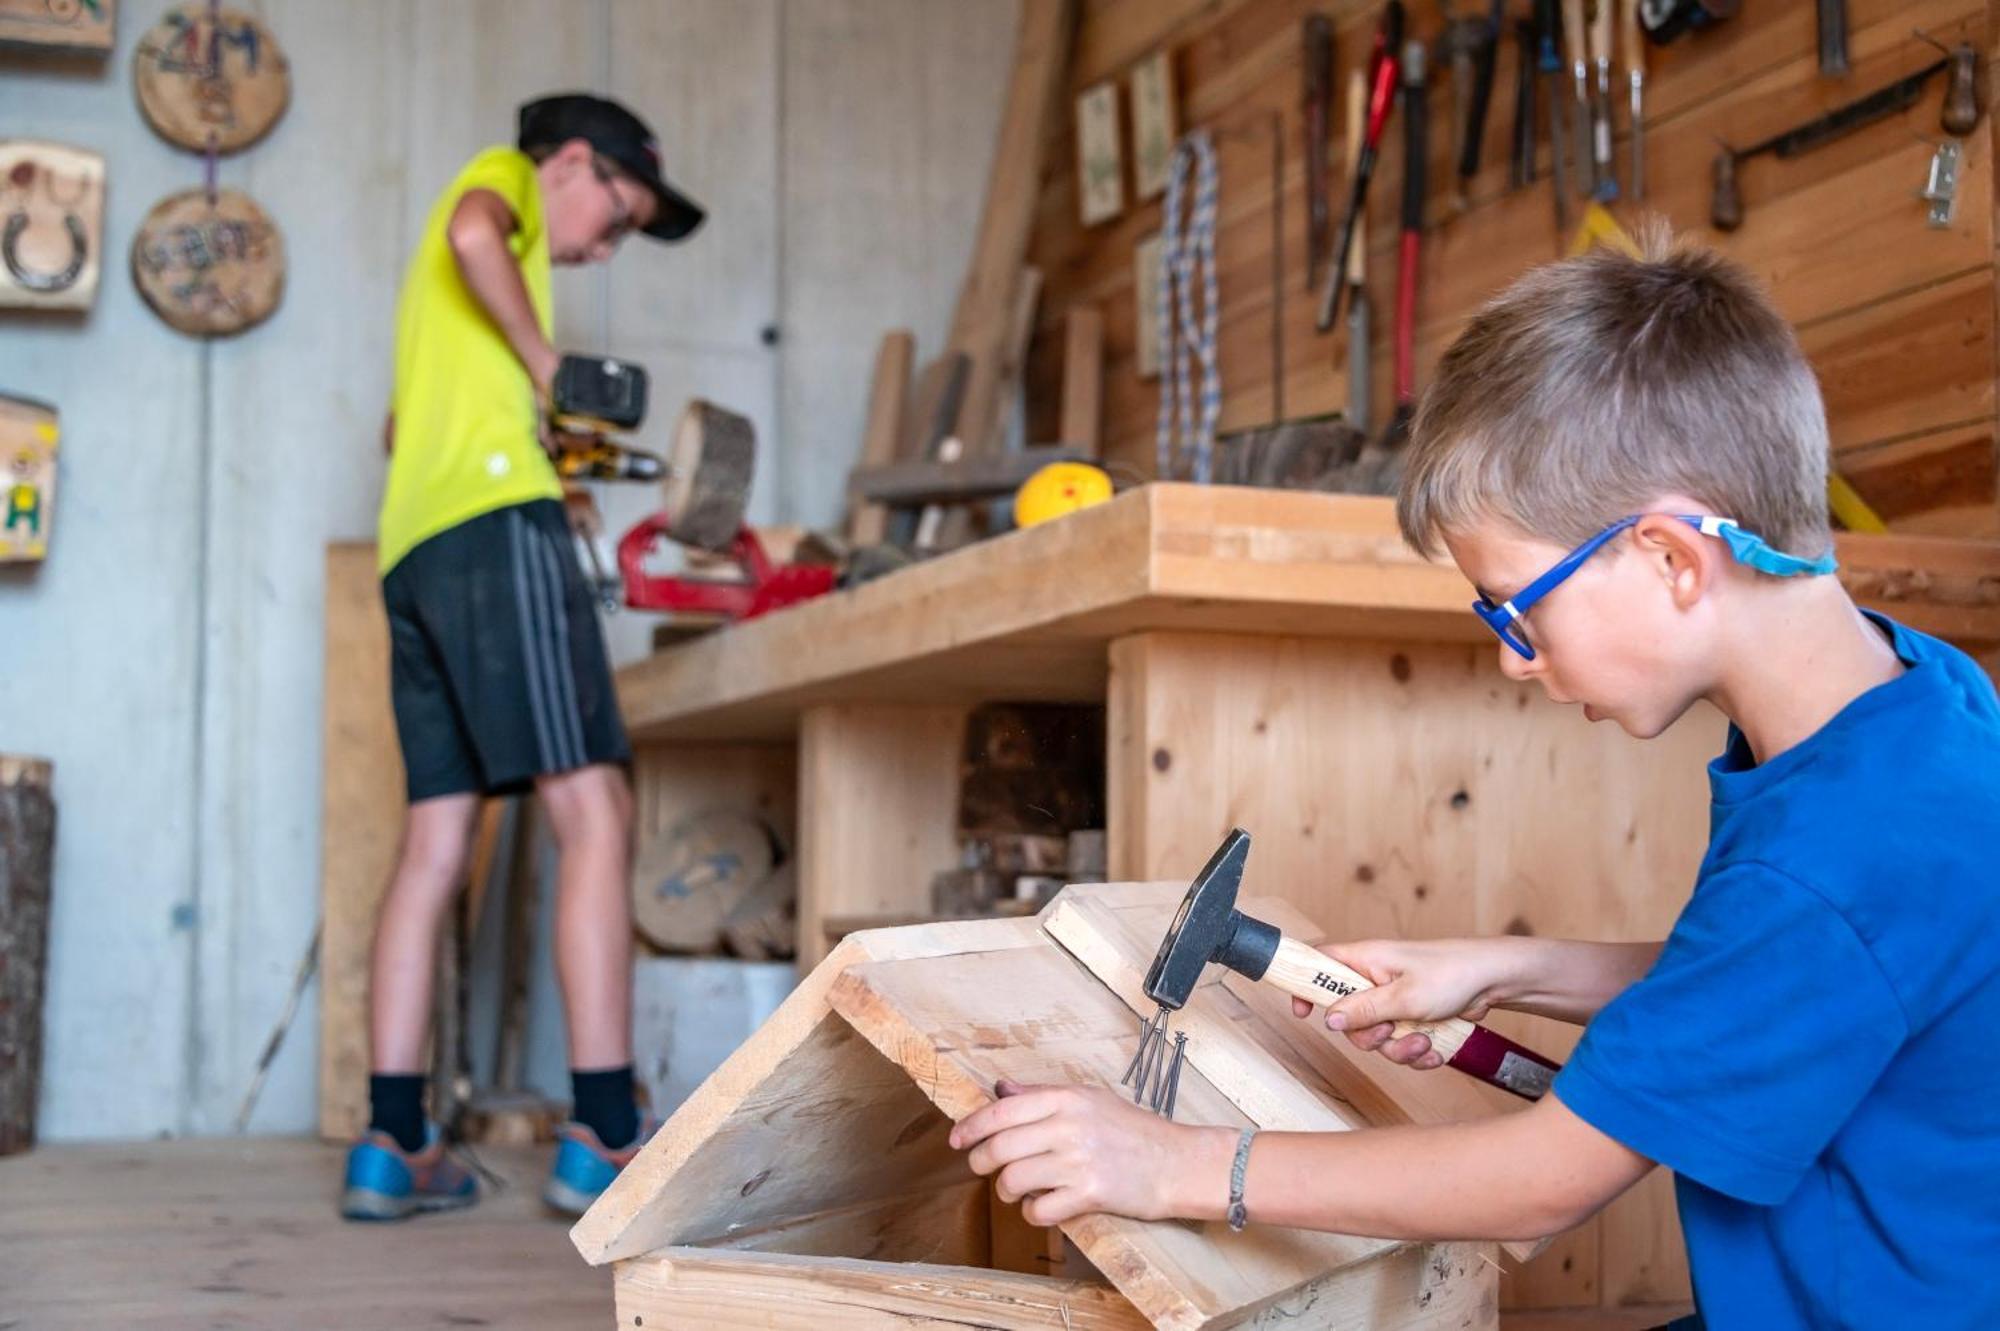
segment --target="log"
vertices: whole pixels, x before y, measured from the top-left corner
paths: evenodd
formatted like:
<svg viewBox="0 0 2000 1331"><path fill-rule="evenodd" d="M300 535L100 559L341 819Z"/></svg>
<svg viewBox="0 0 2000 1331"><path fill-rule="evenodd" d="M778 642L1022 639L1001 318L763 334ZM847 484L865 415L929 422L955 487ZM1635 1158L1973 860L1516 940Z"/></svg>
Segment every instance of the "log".
<svg viewBox="0 0 2000 1331"><path fill-rule="evenodd" d="M52 789L52 763L44 759L0 755L0 1157L28 1150L34 1145L43 1035L42 1020L56 815Z"/></svg>

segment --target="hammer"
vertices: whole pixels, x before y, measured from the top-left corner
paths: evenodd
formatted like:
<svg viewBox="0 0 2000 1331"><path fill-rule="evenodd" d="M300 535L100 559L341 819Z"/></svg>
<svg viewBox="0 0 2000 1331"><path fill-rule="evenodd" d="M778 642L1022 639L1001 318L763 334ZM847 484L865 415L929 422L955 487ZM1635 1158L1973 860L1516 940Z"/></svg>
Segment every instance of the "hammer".
<svg viewBox="0 0 2000 1331"><path fill-rule="evenodd" d="M1232 829L1191 885L1143 981L1146 995L1160 1006L1142 1030L1140 1050L1126 1074L1125 1085L1139 1077L1134 1096L1169 1116L1182 1057L1176 1056L1168 1067L1164 1049L1168 1017L1186 1004L1206 967L1212 962L1318 1006L1375 986L1372 981L1309 945L1284 936L1278 928L1235 909L1251 839L1242 829ZM1395 1024L1396 1037L1422 1032L1449 1066L1526 1099L1540 1099L1561 1065L1463 1017L1443 1021Z"/></svg>

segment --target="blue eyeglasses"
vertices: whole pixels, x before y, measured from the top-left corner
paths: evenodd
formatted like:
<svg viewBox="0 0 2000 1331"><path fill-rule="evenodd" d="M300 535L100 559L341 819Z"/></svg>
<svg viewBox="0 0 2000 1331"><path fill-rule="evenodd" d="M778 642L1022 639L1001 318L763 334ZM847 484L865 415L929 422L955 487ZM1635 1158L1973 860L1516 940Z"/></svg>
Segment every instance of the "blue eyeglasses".
<svg viewBox="0 0 2000 1331"><path fill-rule="evenodd" d="M1510 648L1524 659L1534 660L1537 652L1513 626L1535 605L1569 577L1615 536L1636 524L1644 515L1632 515L1617 521L1572 551L1513 597L1498 605L1485 595L1471 605L1474 612ZM1740 529L1732 519L1706 515L1670 514L1708 536L1740 535L1772 555L1778 555L1759 539ZM1797 571L1831 571L1832 563L1829 555L1822 570L1816 562ZM1744 558L1736 549L1738 540L1730 540L1732 554Z"/></svg>

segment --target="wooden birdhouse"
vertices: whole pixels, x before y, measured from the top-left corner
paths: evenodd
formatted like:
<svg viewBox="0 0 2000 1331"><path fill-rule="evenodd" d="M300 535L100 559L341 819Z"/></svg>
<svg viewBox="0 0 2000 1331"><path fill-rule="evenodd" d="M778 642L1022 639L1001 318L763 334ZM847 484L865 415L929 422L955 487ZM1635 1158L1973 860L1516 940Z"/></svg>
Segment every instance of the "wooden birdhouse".
<svg viewBox="0 0 2000 1331"><path fill-rule="evenodd" d="M949 1125L989 1102L997 1079L1116 1085L1134 1050L1145 1000L1140 980L1186 886L1182 883L1072 886L1034 918L919 925L850 935L810 974L777 1013L689 1099L571 1232L588 1262L613 1265L620 1331L750 1327L810 1329L938 1325L1091 1331L1235 1328L1496 1328L1498 1265L1488 1244L1422 1244L1258 1226L1234 1234L1224 1224L1151 1223L1091 1214L1049 1231L1032 1228L946 1144ZM1174 1024L1190 1037L1175 1110L1180 1122L1328 1132L1378 1124L1438 1122L1506 1111L1520 1103L1466 1077L1402 1070L1292 1016L1285 994L1212 968ZM1322 935L1289 907L1266 899L1244 907L1308 942Z"/></svg>

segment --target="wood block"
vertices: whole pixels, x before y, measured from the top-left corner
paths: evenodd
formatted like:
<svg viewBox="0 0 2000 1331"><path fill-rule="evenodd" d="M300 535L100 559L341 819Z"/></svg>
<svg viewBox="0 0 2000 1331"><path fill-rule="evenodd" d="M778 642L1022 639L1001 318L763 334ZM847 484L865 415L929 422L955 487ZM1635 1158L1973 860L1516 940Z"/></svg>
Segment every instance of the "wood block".
<svg viewBox="0 0 2000 1331"><path fill-rule="evenodd" d="M0 0L0 46L50 53L72 53L103 56L113 48L117 0L78 0L74 3L58 3L54 0Z"/></svg>
<svg viewBox="0 0 2000 1331"><path fill-rule="evenodd" d="M106 169L103 155L86 148L34 140L0 140L0 214L5 220L4 244L9 262L0 266L0 307L67 310L86 310L93 304L102 271L103 221Z"/></svg>
<svg viewBox="0 0 2000 1331"><path fill-rule="evenodd" d="M53 526L60 430L59 416L53 405L0 393L0 465L4 465L0 486L5 492L4 515L0 515L0 563L38 562L45 557Z"/></svg>
<svg viewBox="0 0 2000 1331"><path fill-rule="evenodd" d="M1087 449L1067 444L1030 446L1022 450L964 456L954 461L911 461L858 469L850 474L850 489L870 503L887 506L974 502L1010 494L1040 469L1052 463L1086 461L1091 457Z"/></svg>

